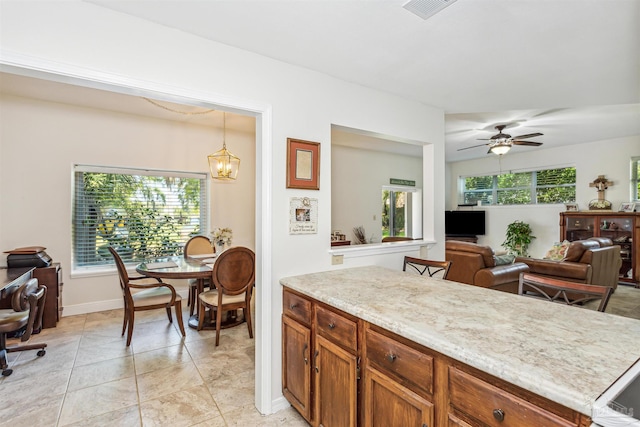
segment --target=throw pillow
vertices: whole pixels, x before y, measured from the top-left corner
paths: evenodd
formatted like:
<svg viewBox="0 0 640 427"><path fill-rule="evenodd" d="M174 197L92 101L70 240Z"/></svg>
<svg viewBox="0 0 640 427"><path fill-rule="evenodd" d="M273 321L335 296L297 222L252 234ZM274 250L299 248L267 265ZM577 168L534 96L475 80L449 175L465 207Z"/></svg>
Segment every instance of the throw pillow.
<svg viewBox="0 0 640 427"><path fill-rule="evenodd" d="M556 242L552 247L545 255L543 259L557 260L561 260L565 257L570 244L571 243L566 240L562 242Z"/></svg>
<svg viewBox="0 0 640 427"><path fill-rule="evenodd" d="M494 256L495 264L496 266L501 265L506 265L511 264L515 261L515 256L511 254L507 254L505 255L498 255Z"/></svg>

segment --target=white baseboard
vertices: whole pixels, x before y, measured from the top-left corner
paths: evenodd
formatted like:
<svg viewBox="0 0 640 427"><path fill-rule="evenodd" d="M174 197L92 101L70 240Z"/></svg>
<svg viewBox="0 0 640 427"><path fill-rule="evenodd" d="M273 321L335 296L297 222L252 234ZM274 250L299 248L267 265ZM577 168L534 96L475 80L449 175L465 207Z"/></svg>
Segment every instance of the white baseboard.
<svg viewBox="0 0 640 427"><path fill-rule="evenodd" d="M118 309L122 309L124 304L122 298L119 299L107 300L81 304L71 305L64 305L62 315L64 317L68 316L79 315L104 311ZM176 292L179 293L185 302L188 297L188 290ZM186 307L186 302L182 304Z"/></svg>
<svg viewBox="0 0 640 427"><path fill-rule="evenodd" d="M284 396L281 396L273 400L271 405L272 413L275 413L280 411L286 409L291 406Z"/></svg>

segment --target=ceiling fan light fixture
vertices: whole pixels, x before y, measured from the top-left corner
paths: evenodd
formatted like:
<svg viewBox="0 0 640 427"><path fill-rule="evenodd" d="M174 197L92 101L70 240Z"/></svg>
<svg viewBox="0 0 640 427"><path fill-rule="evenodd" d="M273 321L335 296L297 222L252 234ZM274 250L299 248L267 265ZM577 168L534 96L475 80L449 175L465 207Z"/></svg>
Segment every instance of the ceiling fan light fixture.
<svg viewBox="0 0 640 427"><path fill-rule="evenodd" d="M497 155L503 155L510 151L511 147L511 145L510 144L498 143L498 144L491 146L490 149L491 152Z"/></svg>

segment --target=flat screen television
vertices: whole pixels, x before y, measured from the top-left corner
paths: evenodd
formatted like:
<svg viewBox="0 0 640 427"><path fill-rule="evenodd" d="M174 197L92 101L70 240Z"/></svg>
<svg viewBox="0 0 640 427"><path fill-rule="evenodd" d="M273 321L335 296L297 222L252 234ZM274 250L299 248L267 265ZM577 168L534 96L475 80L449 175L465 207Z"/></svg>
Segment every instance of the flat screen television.
<svg viewBox="0 0 640 427"><path fill-rule="evenodd" d="M485 235L485 210L463 210L461 211L445 211L445 234L448 236L468 236Z"/></svg>

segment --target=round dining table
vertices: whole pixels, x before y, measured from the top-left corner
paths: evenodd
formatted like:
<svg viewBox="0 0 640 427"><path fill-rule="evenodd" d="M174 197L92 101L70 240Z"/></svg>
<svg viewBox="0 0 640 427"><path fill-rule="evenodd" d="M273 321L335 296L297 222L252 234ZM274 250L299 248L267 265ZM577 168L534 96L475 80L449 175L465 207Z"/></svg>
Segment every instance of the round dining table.
<svg viewBox="0 0 640 427"><path fill-rule="evenodd" d="M152 262L143 262L136 267L136 271L143 276L162 279L197 279L197 295L204 291L204 280L211 277L213 264L211 262L214 258L201 259L201 258L175 256L157 259ZM193 304L197 304L195 314L191 316L188 322L189 327L197 329L199 316L199 305L196 300ZM205 323L205 329L215 329L215 320L212 326L210 321Z"/></svg>
<svg viewBox="0 0 640 427"><path fill-rule="evenodd" d="M162 258L151 261L138 264L136 271L141 275L158 279L196 279L198 291L195 295L200 295L204 290L204 285L205 279L210 278L215 260L215 254L211 254L209 257L197 256L182 257L178 256ZM238 325L244 321L238 318L236 311L230 311L227 317L220 326L222 329ZM188 324L190 328L198 329L198 321L200 314L200 305L197 300L191 303L196 305L196 311L194 315L189 317ZM206 316L203 329L216 329L215 317L208 313L202 313Z"/></svg>

